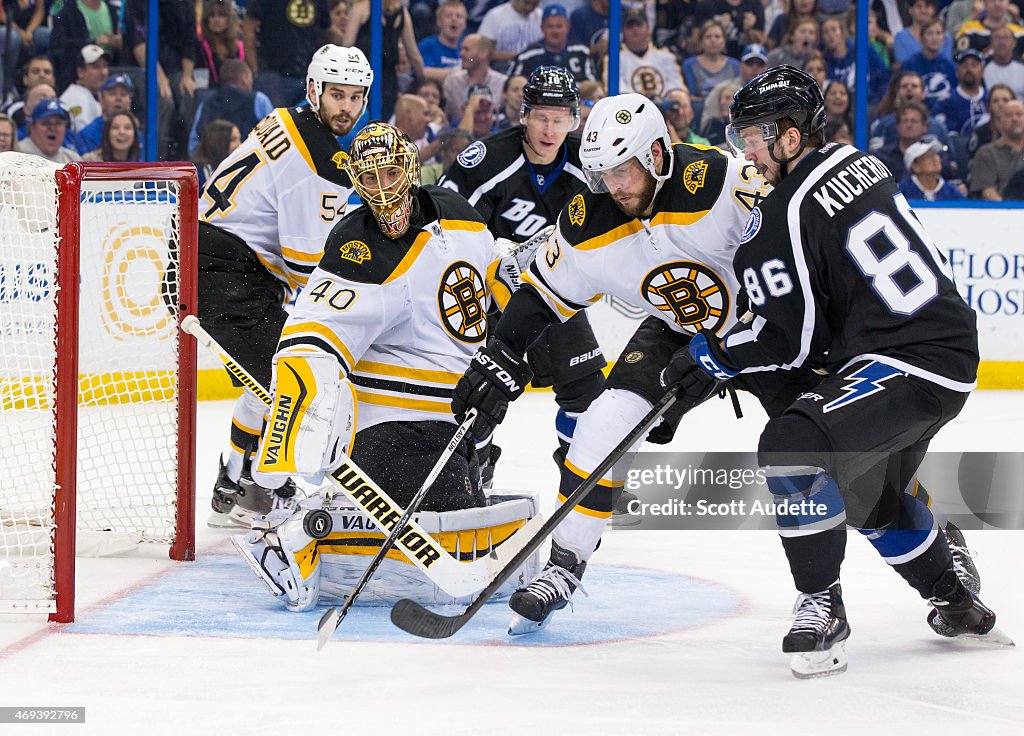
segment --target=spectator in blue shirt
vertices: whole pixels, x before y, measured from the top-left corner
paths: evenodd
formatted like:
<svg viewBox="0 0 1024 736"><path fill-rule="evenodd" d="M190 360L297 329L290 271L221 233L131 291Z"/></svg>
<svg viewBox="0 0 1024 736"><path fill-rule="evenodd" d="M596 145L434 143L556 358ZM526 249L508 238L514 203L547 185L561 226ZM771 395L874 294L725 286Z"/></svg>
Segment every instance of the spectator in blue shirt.
<svg viewBox="0 0 1024 736"><path fill-rule="evenodd" d="M607 30L609 26L610 0L585 0L582 4L570 13L570 29L569 44L582 44L588 46L594 55L603 54L607 49Z"/></svg>
<svg viewBox="0 0 1024 736"><path fill-rule="evenodd" d="M853 89L856 74L855 70L856 58L852 42L847 37L846 27L841 19L832 17L825 20L821 25L822 44L829 78L840 79ZM873 106L880 101L889 82L890 70L874 48L868 47L868 103Z"/></svg>
<svg viewBox="0 0 1024 736"><path fill-rule="evenodd" d="M935 117L944 123L949 131L961 136L968 137L987 111L986 98L986 91L982 83L984 66L980 52L972 48L968 48L959 52L956 59L956 73L958 85L948 99L938 104L934 110Z"/></svg>
<svg viewBox="0 0 1024 736"><path fill-rule="evenodd" d="M941 53L942 44L945 37L943 22L938 18L934 18L923 28L921 50L911 56L903 65L902 69L918 72L924 82L924 100L930 110L935 110L937 105L950 97L957 83L955 64Z"/></svg>
<svg viewBox="0 0 1024 736"><path fill-rule="evenodd" d="M904 163L907 173L898 183L899 189L907 199L925 199L931 201L939 201L962 200L966 198L964 192L954 184L944 179L941 174L943 165L940 155L944 146L935 139L919 141L910 145L904 153Z"/></svg>
<svg viewBox="0 0 1024 736"><path fill-rule="evenodd" d="M419 42L418 47L423 60L425 77L442 81L450 74L461 69L461 42L467 26L467 10L461 0L444 0L437 7L435 16L438 33L427 37Z"/></svg>
<svg viewBox="0 0 1024 736"><path fill-rule="evenodd" d="M101 114L78 132L77 139L73 142L73 146L78 153L84 154L94 151L102 145L104 124L116 113L123 112L130 112L134 93L134 86L130 78L124 75L115 75L108 78L103 84L100 91L100 100Z"/></svg>
<svg viewBox="0 0 1024 736"><path fill-rule="evenodd" d="M929 24L934 20L939 19L936 0L914 0L909 6L908 10L912 23L896 33L893 39L893 54L896 62L903 65L915 54L920 51L924 43L924 33ZM939 46L939 54L951 61L953 55L951 38L945 31L944 24L942 24L942 42Z"/></svg>
<svg viewBox="0 0 1024 736"><path fill-rule="evenodd" d="M917 72L902 69L892 80L885 98L878 106L876 112L878 116L871 124L869 134L869 150L873 152L895 143L898 137L896 111L905 104L912 102L924 104L924 89L923 80ZM944 124L934 119L927 119L927 133L934 136L946 146L949 142L949 132Z"/></svg>
<svg viewBox="0 0 1024 736"><path fill-rule="evenodd" d="M212 121L219 119L228 121L238 128L243 141L259 121L274 109L271 100L264 92L253 91L253 74L247 63L239 59L229 59L222 63L220 72L221 86L209 90L201 96L190 133L189 144L190 155L196 150L205 127Z"/></svg>

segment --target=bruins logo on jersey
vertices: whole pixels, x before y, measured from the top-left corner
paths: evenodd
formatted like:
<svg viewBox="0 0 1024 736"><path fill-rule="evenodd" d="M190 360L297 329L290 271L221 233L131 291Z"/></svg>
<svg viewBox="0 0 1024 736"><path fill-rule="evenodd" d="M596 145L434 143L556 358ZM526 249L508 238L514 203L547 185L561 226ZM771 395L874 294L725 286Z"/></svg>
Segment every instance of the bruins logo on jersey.
<svg viewBox="0 0 1024 736"><path fill-rule="evenodd" d="M583 225L584 220L586 216L586 211L585 202L582 194L577 193L570 202L567 207L567 212L569 220L571 224L578 227Z"/></svg>
<svg viewBox="0 0 1024 736"><path fill-rule="evenodd" d="M469 343L479 343L485 339L487 330L486 315L486 291L483 278L472 265L464 261L458 261L449 266L442 277L438 294L438 304L442 323L451 336L461 341Z"/></svg>
<svg viewBox="0 0 1024 736"><path fill-rule="evenodd" d="M662 96L665 91L665 80L661 71L657 67L645 65L641 66L634 70L630 77L630 86L632 90L646 96ZM625 124L625 122L620 120L619 122Z"/></svg>
<svg viewBox="0 0 1024 736"><path fill-rule="evenodd" d="M339 170L345 170L347 165L348 157L347 152L339 150L331 158L331 160Z"/></svg>
<svg viewBox="0 0 1024 736"><path fill-rule="evenodd" d="M683 172L683 183L686 189L692 195L705 185L708 168L708 163L705 161L694 161L686 166Z"/></svg>
<svg viewBox="0 0 1024 736"><path fill-rule="evenodd" d="M645 298L658 310L672 314L677 325L689 332L708 330L715 332L725 324L730 310L730 298L726 285L716 272L703 264L689 261L680 261L661 265L648 273L643 282L641 291Z"/></svg>
<svg viewBox="0 0 1024 736"><path fill-rule="evenodd" d="M341 245L339 249L341 258L360 264L372 258L371 252L367 244L358 240L352 240Z"/></svg>

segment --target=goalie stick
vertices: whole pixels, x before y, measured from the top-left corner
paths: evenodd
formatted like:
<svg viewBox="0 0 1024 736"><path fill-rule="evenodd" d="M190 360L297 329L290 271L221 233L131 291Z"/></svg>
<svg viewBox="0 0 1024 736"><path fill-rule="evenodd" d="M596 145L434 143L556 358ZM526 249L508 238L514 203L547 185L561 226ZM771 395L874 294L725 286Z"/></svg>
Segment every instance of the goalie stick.
<svg viewBox="0 0 1024 736"><path fill-rule="evenodd" d="M321 650L343 620L360 594L395 543L401 531L418 509L428 491L475 421L477 414L476 409L471 409L466 415L465 419L455 432L405 511L369 565L346 598L340 610L334 607L327 610L318 623L318 638L317 651Z"/></svg>
<svg viewBox="0 0 1024 736"><path fill-rule="evenodd" d="M436 613L409 599L400 599L391 610L391 621L399 628L418 637L436 639L448 638L461 629L503 584L544 541L554 528L579 504L637 440L647 432L677 400L679 385L672 386L648 413L605 458L586 479L581 482L537 532L499 572L477 596L463 613L451 617Z"/></svg>
<svg viewBox="0 0 1024 736"><path fill-rule="evenodd" d="M512 542L516 535L527 540L544 522L543 517L538 514L517 531L515 535L485 556L472 562L460 562L450 555L440 544L414 521L409 520L396 543L408 559L442 590L455 597L470 595L484 588L496 569L500 571L516 554L519 548ZM390 535L396 523L404 515L404 510L392 499L362 470L350 458L346 458L338 469L330 476L336 486L385 534ZM196 316L190 315L181 321L181 329L196 338L199 343L214 353L231 373L269 408L272 404L272 397L202 326Z"/></svg>

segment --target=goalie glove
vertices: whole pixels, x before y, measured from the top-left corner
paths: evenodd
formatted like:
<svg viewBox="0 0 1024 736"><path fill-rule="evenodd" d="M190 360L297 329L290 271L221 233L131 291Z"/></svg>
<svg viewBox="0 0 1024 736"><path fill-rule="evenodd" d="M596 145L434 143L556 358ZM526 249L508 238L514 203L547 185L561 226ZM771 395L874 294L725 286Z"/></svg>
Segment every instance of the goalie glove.
<svg viewBox="0 0 1024 736"><path fill-rule="evenodd" d="M666 388L677 384L680 388L677 401L684 411L688 411L703 402L719 390L722 383L738 374L727 366L716 336L708 331L701 331L695 335L687 346L677 351L661 373L660 379L662 386Z"/></svg>
<svg viewBox="0 0 1024 736"><path fill-rule="evenodd" d="M274 400L259 448L257 468L261 474L299 475L314 483L322 481L323 475L339 467L346 456L355 434L355 391L350 381L342 378L337 360L332 356L320 353L286 354L275 355L274 374Z"/></svg>
<svg viewBox="0 0 1024 736"><path fill-rule="evenodd" d="M500 341L494 338L486 347L482 348L473 356L469 369L456 385L451 406L453 414L461 423L466 412L475 408L479 414L472 430L477 439L485 439L504 418L509 402L516 399L524 392L526 385L533 377L533 373L522 356L517 356Z"/></svg>

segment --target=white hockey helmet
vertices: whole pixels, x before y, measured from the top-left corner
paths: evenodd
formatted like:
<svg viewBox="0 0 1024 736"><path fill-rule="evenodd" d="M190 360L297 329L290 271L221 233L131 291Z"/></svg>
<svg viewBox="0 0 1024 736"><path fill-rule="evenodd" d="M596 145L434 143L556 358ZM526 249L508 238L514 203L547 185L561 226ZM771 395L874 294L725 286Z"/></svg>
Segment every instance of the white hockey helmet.
<svg viewBox="0 0 1024 736"><path fill-rule="evenodd" d="M591 191L596 193L607 192L603 178L604 173L635 157L639 162L658 182L658 187L671 176L674 160L668 128L656 104L646 97L636 93L628 93L604 98L595 103L586 121L580 152L580 159ZM660 141L669 163L668 170L663 176L655 167L651 149L653 141Z"/></svg>
<svg viewBox="0 0 1024 736"><path fill-rule="evenodd" d="M345 47L327 43L315 52L307 68L307 100L314 111L319 111L319 103L325 84L333 83L365 87L363 107L364 112L368 103L369 92L374 78L374 73L364 53L356 47ZM313 82L314 96L309 96L309 82Z"/></svg>

